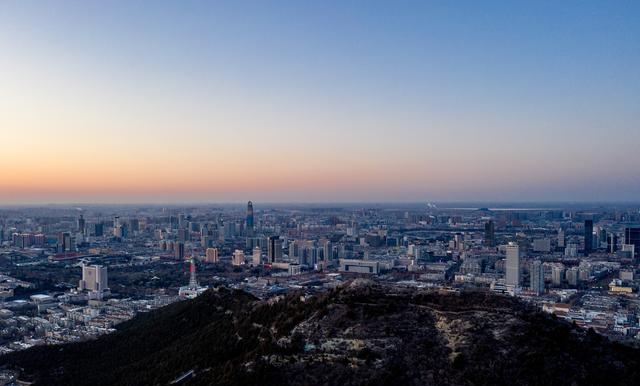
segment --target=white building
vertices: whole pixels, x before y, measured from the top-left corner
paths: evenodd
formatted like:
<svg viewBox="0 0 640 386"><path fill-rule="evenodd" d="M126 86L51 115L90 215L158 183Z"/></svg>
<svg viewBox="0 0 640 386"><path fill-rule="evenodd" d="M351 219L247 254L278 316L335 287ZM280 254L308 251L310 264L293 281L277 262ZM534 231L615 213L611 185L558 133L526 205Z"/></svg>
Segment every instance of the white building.
<svg viewBox="0 0 640 386"><path fill-rule="evenodd" d="M205 254L205 262L210 263L215 263L219 262L219 258L218 249L216 248L207 248Z"/></svg>
<svg viewBox="0 0 640 386"><path fill-rule="evenodd" d="M105 294L109 292L108 282L107 267L99 265L91 265L93 266L82 265L82 278L79 282L78 291L89 291L91 298L94 294L97 298L101 298Z"/></svg>
<svg viewBox="0 0 640 386"><path fill-rule="evenodd" d="M530 278L530 289L538 295L544 293L545 287L543 266L540 260L536 260L531 263Z"/></svg>
<svg viewBox="0 0 640 386"><path fill-rule="evenodd" d="M232 264L237 266L245 264L245 256L243 251L239 249L236 249L233 254L232 259Z"/></svg>
<svg viewBox="0 0 640 386"><path fill-rule="evenodd" d="M510 242L506 247L506 271L505 284L508 286L520 286L520 253L518 243Z"/></svg>
<svg viewBox="0 0 640 386"><path fill-rule="evenodd" d="M262 251L260 247L259 246L255 246L252 252L252 264L255 266L257 266L261 264L262 256Z"/></svg>

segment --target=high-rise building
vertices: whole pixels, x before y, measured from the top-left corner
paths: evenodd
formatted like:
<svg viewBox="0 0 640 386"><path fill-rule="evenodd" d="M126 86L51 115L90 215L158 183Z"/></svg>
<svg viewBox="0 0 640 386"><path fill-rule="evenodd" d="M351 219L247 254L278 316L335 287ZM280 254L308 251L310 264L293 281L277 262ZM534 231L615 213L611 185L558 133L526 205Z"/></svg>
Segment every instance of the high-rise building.
<svg viewBox="0 0 640 386"><path fill-rule="evenodd" d="M246 216L246 234L249 236L253 236L254 230L254 218L253 205L251 201L249 201L247 205Z"/></svg>
<svg viewBox="0 0 640 386"><path fill-rule="evenodd" d="M63 252L70 251L72 247L71 238L71 234L68 232L60 232L58 235L58 248L60 252Z"/></svg>
<svg viewBox="0 0 640 386"><path fill-rule="evenodd" d="M81 233L84 233L85 229L85 220L81 214L77 221L77 231Z"/></svg>
<svg viewBox="0 0 640 386"><path fill-rule="evenodd" d="M288 245L289 253L288 251L288 256L290 259L294 259L298 257L299 253L299 245L297 241L296 240L292 240Z"/></svg>
<svg viewBox="0 0 640 386"><path fill-rule="evenodd" d="M268 259L269 263L273 263L282 260L282 241L279 236L271 236L268 240Z"/></svg>
<svg viewBox="0 0 640 386"><path fill-rule="evenodd" d="M177 238L179 242L183 242L189 241L190 237L190 234L188 230L187 229L179 228L177 232Z"/></svg>
<svg viewBox="0 0 640 386"><path fill-rule="evenodd" d="M552 284L555 286L559 286L563 283L562 282L564 274L564 268L561 264L557 264L552 267Z"/></svg>
<svg viewBox="0 0 640 386"><path fill-rule="evenodd" d="M519 244L510 241L506 248L506 272L505 285L517 286L516 287L520 285L520 257Z"/></svg>
<svg viewBox="0 0 640 386"><path fill-rule="evenodd" d="M538 295L542 294L545 288L544 281L544 277L543 266L540 260L534 260L531 266L530 275L530 286L531 290Z"/></svg>
<svg viewBox="0 0 640 386"><path fill-rule="evenodd" d="M325 261L329 261L333 260L333 246L330 240L324 240L322 244L323 252L323 258Z"/></svg>
<svg viewBox="0 0 640 386"><path fill-rule="evenodd" d="M104 226L102 222L100 222L94 224L94 236L98 237L102 237L104 234Z"/></svg>
<svg viewBox="0 0 640 386"><path fill-rule="evenodd" d="M129 220L129 224L128 228L130 232L138 232L140 227L139 225L140 223L138 219L136 218L132 218L130 219Z"/></svg>
<svg viewBox="0 0 640 386"><path fill-rule="evenodd" d="M559 228L558 231L558 235L557 246L560 248L564 248L565 246L565 233L562 228Z"/></svg>
<svg viewBox="0 0 640 386"><path fill-rule="evenodd" d="M232 259L232 264L238 266L236 265L241 265L245 264L245 256L243 251L239 249L236 249L233 254Z"/></svg>
<svg viewBox="0 0 640 386"><path fill-rule="evenodd" d="M489 219L489 221L485 223L484 230L484 245L488 247L492 247L495 246L495 225L493 221Z"/></svg>
<svg viewBox="0 0 640 386"><path fill-rule="evenodd" d="M593 220L585 220L584 225L584 254L585 256L592 252L593 248Z"/></svg>
<svg viewBox="0 0 640 386"><path fill-rule="evenodd" d="M617 235L613 233L608 233L607 236L607 252L611 253L615 253L617 251L618 239Z"/></svg>
<svg viewBox="0 0 640 386"><path fill-rule="evenodd" d="M205 254L205 262L210 263L215 263L219 262L218 248L207 248Z"/></svg>
<svg viewBox="0 0 640 386"><path fill-rule="evenodd" d="M99 265L91 265L93 266L82 265L82 278L79 282L78 290L83 291L85 290L91 292L98 294L98 298L101 298L102 294L109 291L108 282L107 267Z"/></svg>
<svg viewBox="0 0 640 386"><path fill-rule="evenodd" d="M579 271L578 267L571 267L573 268L569 268L566 272L566 279L570 286L577 286L578 283Z"/></svg>
<svg viewBox="0 0 640 386"><path fill-rule="evenodd" d="M624 231L624 244L629 245L634 245L634 257L637 257L640 252L640 227L627 227Z"/></svg>
<svg viewBox="0 0 640 386"><path fill-rule="evenodd" d="M185 254L185 244L182 242L178 242L174 244L174 256L175 260L184 260Z"/></svg>
<svg viewBox="0 0 640 386"><path fill-rule="evenodd" d="M262 256L262 250L260 247L256 246L252 251L252 264L255 266L257 266L261 264Z"/></svg>

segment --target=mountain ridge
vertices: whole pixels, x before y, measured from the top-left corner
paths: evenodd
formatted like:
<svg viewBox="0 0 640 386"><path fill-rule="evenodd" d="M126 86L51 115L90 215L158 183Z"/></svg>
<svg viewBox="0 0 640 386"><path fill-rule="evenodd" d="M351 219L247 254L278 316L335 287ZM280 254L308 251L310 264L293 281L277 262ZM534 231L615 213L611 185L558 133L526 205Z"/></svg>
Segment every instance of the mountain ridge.
<svg viewBox="0 0 640 386"><path fill-rule="evenodd" d="M137 317L120 325L117 332L89 342L59 346L38 347L0 357L0 364L19 369L39 385L164 385L193 370L181 385L389 385L396 384L419 385L556 385L562 382L572 385L634 385L640 382L640 350L611 342L600 336L544 314L513 298L482 292L447 293L394 287L359 279L325 293L310 295L300 292L260 300L244 292L220 287L192 300L178 303Z"/></svg>

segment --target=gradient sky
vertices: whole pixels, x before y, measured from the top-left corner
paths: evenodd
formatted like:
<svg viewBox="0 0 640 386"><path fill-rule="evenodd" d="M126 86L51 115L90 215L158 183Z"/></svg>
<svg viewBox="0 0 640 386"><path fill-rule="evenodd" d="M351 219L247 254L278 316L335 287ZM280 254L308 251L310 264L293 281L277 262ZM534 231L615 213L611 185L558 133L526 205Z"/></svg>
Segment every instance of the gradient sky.
<svg viewBox="0 0 640 386"><path fill-rule="evenodd" d="M526 201L640 201L640 1L138 1L36 1L0 0L0 204L65 202L298 201L453 201L457 200Z"/></svg>

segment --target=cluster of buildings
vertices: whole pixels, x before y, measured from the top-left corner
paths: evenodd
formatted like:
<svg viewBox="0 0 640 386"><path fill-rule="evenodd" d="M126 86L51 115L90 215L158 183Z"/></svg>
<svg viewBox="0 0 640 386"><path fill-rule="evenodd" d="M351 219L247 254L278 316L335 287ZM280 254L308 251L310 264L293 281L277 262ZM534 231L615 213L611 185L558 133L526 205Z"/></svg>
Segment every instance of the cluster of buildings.
<svg viewBox="0 0 640 386"><path fill-rule="evenodd" d="M637 207L588 207L514 208L439 207L433 204L320 206L284 205L255 209L251 201L245 207L227 206L116 208L86 208L77 213L70 209L53 213L12 212L0 214L0 251L13 266L34 264L82 266L82 278L75 291L85 294L87 301L107 302L119 298L107 283L107 269L116 270L142 263L148 269L174 263L177 270L189 266L189 277L160 289L177 297L191 298L203 293L209 284L217 283L245 289L263 298L292 289L322 290L362 275L393 283L439 288L485 290L521 298L569 320L577 320L576 315L587 315L585 325L606 319L607 323L593 325L599 332L636 336L638 308L638 255L640 249L640 213ZM596 310L593 301L585 302L585 295L595 299L625 299ZM199 278L208 285L201 285L196 277L196 269L200 272Z"/></svg>

